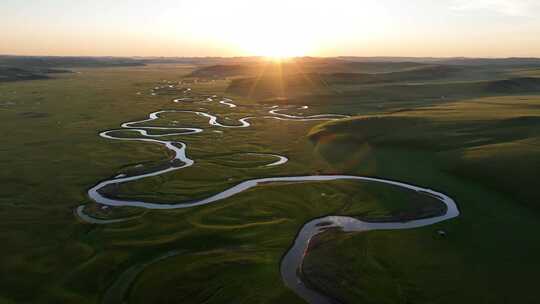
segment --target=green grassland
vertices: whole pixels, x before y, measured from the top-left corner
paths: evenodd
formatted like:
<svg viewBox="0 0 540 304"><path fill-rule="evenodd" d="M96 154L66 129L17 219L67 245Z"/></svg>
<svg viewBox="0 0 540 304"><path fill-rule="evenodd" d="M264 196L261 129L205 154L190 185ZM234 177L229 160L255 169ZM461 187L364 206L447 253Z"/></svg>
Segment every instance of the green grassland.
<svg viewBox="0 0 540 304"><path fill-rule="evenodd" d="M421 217L441 213L441 205L432 199L392 187L366 183L348 182L267 184L219 202L198 208L162 211L121 208L105 211L89 201L85 192L98 182L121 173L135 174L159 165L171 157L159 144L106 140L97 135L100 131L119 128L122 122L145 119L150 112L164 109L203 110L217 115L221 123L234 124L239 117L266 115L262 108L273 104L294 105L287 113L304 115L326 113L351 114L353 118L331 122L293 122L256 118L249 129L211 129L203 118L189 114L169 113L151 125L202 127L205 133L172 137L188 144L188 156L197 162L193 167L123 185L114 190L114 196L160 202L179 202L207 196L250 178L275 176L343 173L384 177L434 189L454 197L462 213L459 218L428 227L404 231L374 231L366 233L327 232L318 236L305 261L303 275L308 284L345 303L535 303L540 245L533 235L540 227L536 172L540 167L540 93L534 67L435 67L430 63L376 63L306 60L310 71L300 79L296 71L285 76L283 85L275 85L275 72L262 76L264 87L251 87L258 67L228 69L202 67L202 72L193 64L162 64L107 68L73 68L74 73L54 75L54 79L0 83L0 118L3 143L0 147L0 240L4 245L0 255L0 303L304 303L283 285L279 272L280 260L305 222L326 215L348 215L375 221ZM171 103L182 91L164 90L153 96L151 89L162 83L188 80L194 92L231 96L240 107L232 110L217 103ZM80 204L89 204L89 212L101 218L134 217L129 221L107 225L94 225L81 222L72 212ZM277 153L291 159L285 166L263 167L270 159L245 153ZM448 233L443 239L435 232L442 229ZM308 110L296 110L298 105L310 105ZM121 130L121 136L134 136Z"/></svg>
<svg viewBox="0 0 540 304"><path fill-rule="evenodd" d="M535 188L536 171L540 166L540 99L536 96L509 96L471 99L437 106L426 107L390 114L348 119L337 122L319 125L310 132L311 139L318 143L318 149L329 158L344 162L347 158L341 150L345 150L352 145L368 145L375 147L410 149L428 151L440 159L441 168L465 179L475 180L512 195L517 200L534 208L538 208L537 202L540 197ZM340 144L346 147L340 149Z"/></svg>
<svg viewBox="0 0 540 304"><path fill-rule="evenodd" d="M384 175L443 187L457 199L463 215L447 227L449 234L448 239L438 239L427 233L401 232L377 232L356 236L340 234L322 236L319 246L313 250L306 261L306 277L313 285L346 302L387 303L409 302L450 303L501 303L517 300L526 303L534 303L537 298L532 283L537 264L532 260L539 249L538 243L530 241L538 224L538 211L537 172L540 167L540 99L535 95L476 98L383 115L359 117L318 126L311 130L310 135L317 148L328 161L347 172L381 172L381 166L374 170L367 169L365 163L351 158L351 147L369 146L380 158L374 157L375 161L391 167L391 172ZM409 171L411 166L429 162L423 169ZM405 247L404 239L421 245L416 248ZM346 272L347 266L362 271ZM339 277L332 274L347 272L347 276ZM352 265L340 263L334 261L349 261ZM439 275L429 275L435 268ZM484 189L485 193L480 195L479 189ZM408 165L399 164L400 160Z"/></svg>

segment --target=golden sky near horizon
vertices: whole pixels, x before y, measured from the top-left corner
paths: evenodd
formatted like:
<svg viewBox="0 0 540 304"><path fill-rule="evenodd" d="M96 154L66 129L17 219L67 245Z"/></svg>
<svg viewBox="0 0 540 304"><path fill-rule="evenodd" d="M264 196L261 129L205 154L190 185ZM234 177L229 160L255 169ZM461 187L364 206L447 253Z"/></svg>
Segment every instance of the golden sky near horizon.
<svg viewBox="0 0 540 304"><path fill-rule="evenodd" d="M368 56L460 56L479 57L540 56L540 0L411 0L407 1L389 0L343 0L323 1L319 0L273 1L242 0L214 1L157 0L153 1L127 0L108 1L104 0L84 1L52 0L1 0L0 5L0 25L3 30L0 54L119 56L237 56L252 55L275 56L337 56L341 55Z"/></svg>

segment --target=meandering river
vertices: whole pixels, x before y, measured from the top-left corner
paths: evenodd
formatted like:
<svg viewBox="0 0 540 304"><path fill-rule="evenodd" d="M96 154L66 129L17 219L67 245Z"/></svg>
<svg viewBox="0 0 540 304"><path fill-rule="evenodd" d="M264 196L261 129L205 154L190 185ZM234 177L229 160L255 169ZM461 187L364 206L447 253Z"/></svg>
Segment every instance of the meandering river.
<svg viewBox="0 0 540 304"><path fill-rule="evenodd" d="M353 180L380 183L400 187L434 197L446 205L446 213L434 217L403 222L365 222L352 217L332 216L315 219L305 224L298 233L294 242L282 259L280 270L285 285L309 303L335 303L335 301L323 294L306 286L299 275L305 255L314 236L330 228L338 228L346 232L359 232L373 230L388 230L409 229L427 226L459 216L459 212L454 200L444 194L428 189L400 182L378 178L346 175L322 175L271 177L247 180L204 199L174 203L159 203L111 198L102 192L105 187L134 181L183 169L194 165L195 161L189 158L186 152L187 146L184 142L158 139L170 136L188 136L206 131L205 129L192 127L141 126L158 120L163 113L184 113L206 118L210 128L247 128L251 126L250 121L254 119L273 119L295 121L332 120L346 118L346 115L330 114L322 114L307 116L302 116L280 113L288 109L273 105L265 115L258 117L246 117L238 119L237 124L232 125L221 123L216 115L207 112L183 110L163 110L150 113L147 119L123 123L119 129L109 130L99 133L101 137L112 140L148 142L161 145L173 153L170 165L153 171L130 176L120 175L100 182L88 190L88 196L96 203L108 206L126 206L150 209L169 209L190 208L215 203L265 183L333 181L338 180ZM84 221L96 224L110 224L135 219L129 218L108 220L95 218L85 213L85 206L78 206L74 212ZM278 160L265 166L277 166L286 164L288 159L285 155L253 153L246 153L274 157ZM231 99L221 98L218 103L233 110L238 107ZM179 105L185 102L197 102L194 97L183 97L172 100ZM119 131L137 133L140 137L128 137L114 136ZM213 102L217 99L215 95L211 97L202 97L199 102ZM150 134L151 130L158 130L161 134ZM190 94L192 89L184 89L184 94ZM304 105L300 110L308 109ZM165 258L173 255L168 253Z"/></svg>

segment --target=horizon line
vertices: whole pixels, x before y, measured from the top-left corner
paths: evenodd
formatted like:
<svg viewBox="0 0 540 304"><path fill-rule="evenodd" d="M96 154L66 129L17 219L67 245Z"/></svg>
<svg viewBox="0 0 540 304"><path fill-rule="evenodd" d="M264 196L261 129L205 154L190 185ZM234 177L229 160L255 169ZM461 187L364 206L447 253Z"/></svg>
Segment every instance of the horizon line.
<svg viewBox="0 0 540 304"><path fill-rule="evenodd" d="M255 55L223 56L145 56L123 55L45 55L0 53L0 57L36 57L79 58L123 58L146 59L166 58L167 59L224 59L247 58L268 58L268 56ZM398 59L402 58L404 59L408 58L413 59L540 59L540 57L530 56L470 56L402 56L382 55L372 56L350 55L324 56L313 56L307 55L305 56L297 56L283 57L288 59L307 58L376 58L385 59L394 58Z"/></svg>

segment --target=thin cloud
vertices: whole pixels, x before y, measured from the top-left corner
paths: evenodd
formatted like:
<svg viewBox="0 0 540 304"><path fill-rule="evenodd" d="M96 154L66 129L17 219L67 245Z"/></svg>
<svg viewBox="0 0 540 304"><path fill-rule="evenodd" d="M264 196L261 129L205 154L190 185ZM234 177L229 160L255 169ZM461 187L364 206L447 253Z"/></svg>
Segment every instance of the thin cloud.
<svg viewBox="0 0 540 304"><path fill-rule="evenodd" d="M533 16L538 14L540 10L540 5L538 0L455 0L454 2L453 9L460 11L488 11L490 12L508 16Z"/></svg>

